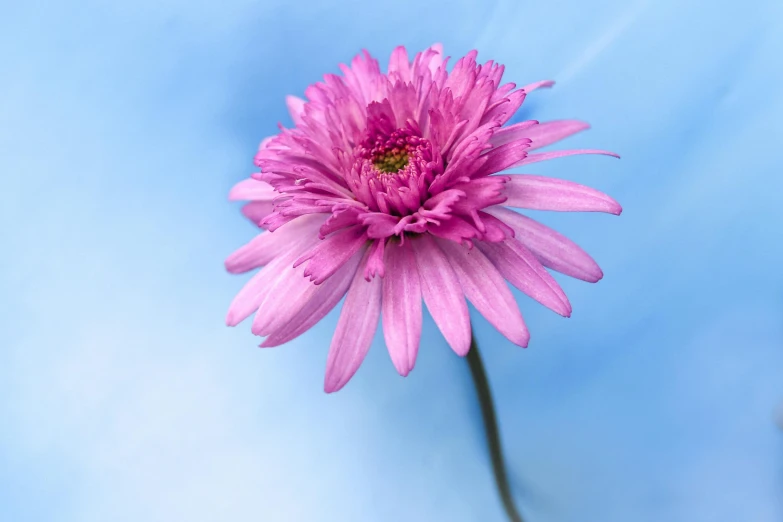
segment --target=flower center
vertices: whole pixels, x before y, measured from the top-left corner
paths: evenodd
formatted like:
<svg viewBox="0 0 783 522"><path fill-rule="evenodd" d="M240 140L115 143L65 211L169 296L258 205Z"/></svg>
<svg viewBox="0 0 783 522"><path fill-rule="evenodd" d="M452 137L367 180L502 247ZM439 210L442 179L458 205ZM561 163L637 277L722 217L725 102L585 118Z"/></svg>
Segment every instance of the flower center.
<svg viewBox="0 0 783 522"><path fill-rule="evenodd" d="M429 187L436 176L443 172L443 164L440 156L433 151L432 143L421 137L417 129L412 126L391 131L376 132L367 137L355 150L355 163L348 181L351 188L356 197L374 211L403 216L416 212L429 196Z"/></svg>
<svg viewBox="0 0 783 522"><path fill-rule="evenodd" d="M402 149L396 147L390 150L381 152L374 155L372 162L375 167L379 172L389 174L396 173L408 165L409 158L408 147L406 146Z"/></svg>

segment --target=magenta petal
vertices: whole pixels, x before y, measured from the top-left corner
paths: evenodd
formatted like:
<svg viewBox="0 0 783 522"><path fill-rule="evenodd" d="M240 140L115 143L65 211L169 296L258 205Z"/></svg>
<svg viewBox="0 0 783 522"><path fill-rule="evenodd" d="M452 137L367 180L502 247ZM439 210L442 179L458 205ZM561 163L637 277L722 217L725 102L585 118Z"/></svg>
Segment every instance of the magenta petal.
<svg viewBox="0 0 783 522"><path fill-rule="evenodd" d="M381 311L382 279L376 277L367 282L363 276L363 269L356 272L345 300L331 344L327 362L324 386L324 390L328 393L334 392L342 388L356 372L367 354L376 331Z"/></svg>
<svg viewBox="0 0 783 522"><path fill-rule="evenodd" d="M504 195L508 198L503 204L507 206L540 210L565 211L604 212L619 215L622 210L621 206L613 199L604 193L583 185L560 179L540 176L518 174L508 176L509 180L505 185Z"/></svg>
<svg viewBox="0 0 783 522"><path fill-rule="evenodd" d="M279 255L291 250L304 241L309 239L313 244L318 228L325 218L321 216L310 216L300 217L286 224L273 232L265 232L258 235L249 242L232 253L225 261L226 270L231 273L243 273L267 264Z"/></svg>
<svg viewBox="0 0 783 522"><path fill-rule="evenodd" d="M501 333L512 342L525 348L529 341L529 334L517 305L504 279L488 258L478 248L468 249L461 245L449 241L437 240L438 245L443 249L456 273L466 296L481 314Z"/></svg>
<svg viewBox="0 0 783 522"><path fill-rule="evenodd" d="M503 242L493 243L477 242L477 245L492 262L503 277L522 292L559 314L566 317L571 315L571 306L565 294L557 283L531 252L515 239L509 239Z"/></svg>
<svg viewBox="0 0 783 522"><path fill-rule="evenodd" d="M492 149L485 154L487 160L478 172L471 177L477 177L496 173L521 164L528 155L527 151L530 147L530 140L526 138L519 138L521 139L501 145Z"/></svg>
<svg viewBox="0 0 783 522"><path fill-rule="evenodd" d="M410 240L415 257L421 281L422 294L426 305L434 321L453 350L460 356L466 355L469 350L471 341L471 328L468 310L464 295L459 281L446 256L429 235L425 234Z"/></svg>
<svg viewBox="0 0 783 522"><path fill-rule="evenodd" d="M590 125L588 123L577 120L558 120L541 123L530 127L523 135L532 141L530 150L541 148L564 139L583 130L589 129Z"/></svg>
<svg viewBox="0 0 783 522"><path fill-rule="evenodd" d="M273 347L286 343L304 333L316 324L337 305L345 294L356 274L363 252L357 253L321 285L317 285L306 304L290 317L287 322L271 333L267 339L260 345L263 347Z"/></svg>
<svg viewBox="0 0 783 522"><path fill-rule="evenodd" d="M422 324L422 315L420 278L409 242L403 244L392 240L385 248L386 254L385 258L386 274L383 280L383 296L382 309L384 338L393 363L399 374L405 377L414 367L419 346Z"/></svg>
<svg viewBox="0 0 783 522"><path fill-rule="evenodd" d="M591 154L606 155L617 158L621 157L615 153L609 151L594 149L575 149L573 150L565 150L531 154L512 166L514 167L557 158L575 155L584 155Z"/></svg>
<svg viewBox="0 0 783 522"><path fill-rule="evenodd" d="M524 244L539 260L544 266L569 276L589 282L597 282L604 276L598 265L589 254L568 238L554 230L528 217L506 208L495 206L485 210L510 226L515 231L515 238Z"/></svg>
<svg viewBox="0 0 783 522"><path fill-rule="evenodd" d="M248 178L239 182L233 186L229 193L229 201L247 200L254 201L270 201L281 195L276 192L272 186L265 182L252 178Z"/></svg>

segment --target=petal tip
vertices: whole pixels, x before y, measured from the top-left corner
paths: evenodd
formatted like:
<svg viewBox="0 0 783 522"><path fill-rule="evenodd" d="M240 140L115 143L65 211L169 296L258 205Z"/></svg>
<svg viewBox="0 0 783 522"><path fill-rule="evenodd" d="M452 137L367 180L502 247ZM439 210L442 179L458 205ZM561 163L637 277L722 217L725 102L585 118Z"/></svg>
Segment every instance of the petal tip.
<svg viewBox="0 0 783 522"><path fill-rule="evenodd" d="M600 281L604 276L603 272L599 267L595 267L597 268L597 272L594 274L589 274L587 278L584 280L590 283L596 283Z"/></svg>
<svg viewBox="0 0 783 522"><path fill-rule="evenodd" d="M325 379L323 389L326 394L331 394L338 391L343 387L345 383L341 383L339 379L330 379L328 375Z"/></svg>

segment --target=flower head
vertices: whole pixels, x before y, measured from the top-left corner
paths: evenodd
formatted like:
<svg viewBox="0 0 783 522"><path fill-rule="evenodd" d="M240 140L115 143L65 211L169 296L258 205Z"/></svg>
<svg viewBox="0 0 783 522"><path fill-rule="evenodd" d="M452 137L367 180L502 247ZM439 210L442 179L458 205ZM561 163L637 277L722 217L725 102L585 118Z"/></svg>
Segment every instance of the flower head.
<svg viewBox="0 0 783 522"><path fill-rule="evenodd" d="M262 141L254 161L261 171L234 186L229 198L248 201L242 212L265 231L228 257L225 265L230 272L239 273L262 267L233 299L226 322L234 326L255 312L252 333L266 337L261 346L276 346L291 340L312 327L345 297L328 356L325 391L337 391L353 376L367 353L381 315L385 341L394 366L404 376L414 368L419 345L423 301L452 349L462 357L470 348L471 334L466 298L508 339L521 346L528 345L529 333L506 281L564 317L572 312L567 297L545 268L595 283L603 274L591 257L559 233L506 207L559 211L595 211L620 214L621 206L602 192L567 181L526 174L498 175L503 171L549 159L576 154L614 154L599 150L569 150L539 153L531 152L589 127L581 121L564 120L541 123L532 120L506 125L529 93L554 82L539 82L517 89L514 83L500 84L504 67L493 62L477 65L475 50L459 60L449 73L439 45L409 57L403 46L393 51L386 74L366 51L354 59L350 66L341 65L342 76L331 74L305 90L306 100L288 96L287 102L295 126Z"/></svg>

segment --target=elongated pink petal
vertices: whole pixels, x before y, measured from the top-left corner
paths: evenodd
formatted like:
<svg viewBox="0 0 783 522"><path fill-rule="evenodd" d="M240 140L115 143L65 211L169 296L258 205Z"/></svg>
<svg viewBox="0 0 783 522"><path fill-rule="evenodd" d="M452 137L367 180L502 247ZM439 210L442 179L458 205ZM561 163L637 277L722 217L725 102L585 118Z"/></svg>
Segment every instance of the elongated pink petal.
<svg viewBox="0 0 783 522"><path fill-rule="evenodd" d="M252 201L242 206L241 213L249 220L256 225L260 227L260 224L262 220L272 213L275 204L271 201Z"/></svg>
<svg viewBox="0 0 783 522"><path fill-rule="evenodd" d="M236 326L254 312L266 296L269 289L273 287L275 282L290 275L292 263L300 253L318 240L314 237L309 237L303 242L292 247L290 251L287 251L274 259L248 281L235 297L230 306L226 318L226 325L231 326Z"/></svg>
<svg viewBox="0 0 783 522"><path fill-rule="evenodd" d="M466 355L469 350L471 341L471 328L468 310L464 295L458 278L445 255L430 236L426 234L410 240L415 257L421 281L422 294L426 305L434 321L453 350L460 356Z"/></svg>
<svg viewBox="0 0 783 522"><path fill-rule="evenodd" d="M530 146L530 140L526 138L520 138L518 140L504 144L491 150L484 155L488 159L481 168L473 177L477 177L499 172L519 165L527 155L527 151Z"/></svg>
<svg viewBox="0 0 783 522"><path fill-rule="evenodd" d="M302 116L304 112L304 106L306 102L302 99L295 96L290 95L286 97L286 103L290 114L293 121L295 125L299 126L303 124Z"/></svg>
<svg viewBox="0 0 783 522"><path fill-rule="evenodd" d="M459 280L466 297L490 323L508 339L519 346L526 347L529 341L529 334L517 305L511 293L502 276L487 257L478 248L468 249L463 246L450 241L442 240L436 240L438 244L446 254Z"/></svg>
<svg viewBox="0 0 783 522"><path fill-rule="evenodd" d="M529 133L531 128L539 125L539 122L535 120L529 120L503 127L495 131L488 142L495 147L518 140L522 138L526 138Z"/></svg>
<svg viewBox="0 0 783 522"><path fill-rule="evenodd" d="M333 233L323 240L309 252L299 257L295 263L296 267L308 260L308 263L304 275L310 278L316 284L320 284L331 275L366 243L368 238L362 227L356 226Z"/></svg>
<svg viewBox="0 0 783 522"><path fill-rule="evenodd" d="M398 46L392 51L388 66L388 70L391 75L395 73L399 75L399 79L404 82L411 82L411 67L405 46Z"/></svg>
<svg viewBox="0 0 783 522"><path fill-rule="evenodd" d="M516 239L524 244L539 260L544 266L575 278L589 282L597 282L603 277L603 273L594 259L575 243L560 233L528 217L498 205L484 210L508 224L514 230Z"/></svg>
<svg viewBox="0 0 783 522"><path fill-rule="evenodd" d="M543 80L545 81L540 81L528 84L521 89L527 93L533 92L535 90L542 88L549 88L553 86L555 82L551 80Z"/></svg>
<svg viewBox="0 0 783 522"><path fill-rule="evenodd" d="M289 265L286 270L282 272L280 277L269 283L267 287L263 289L263 297L258 307L250 330L256 335L266 336L282 327L310 300L317 290L317 286L305 276L303 267L293 268Z"/></svg>
<svg viewBox="0 0 783 522"><path fill-rule="evenodd" d="M560 179L540 176L518 174L508 176L509 180L504 187L504 194L507 198L503 205L515 207L539 210L562 211L604 212L619 215L622 211L621 205L604 193L583 185Z"/></svg>
<svg viewBox="0 0 783 522"><path fill-rule="evenodd" d="M620 159L620 156L610 151L594 149L575 149L573 150L566 150L529 154L523 159L510 167L511 168L542 161L575 155L586 155L591 154L606 155Z"/></svg>
<svg viewBox="0 0 783 522"><path fill-rule="evenodd" d="M304 306L290 316L286 323L270 333L269 337L260 345L263 347L273 347L286 343L302 334L314 326L335 307L346 293L355 275L364 251L360 250L321 285L317 285Z"/></svg>
<svg viewBox="0 0 783 522"><path fill-rule="evenodd" d="M564 139L579 132L591 128L588 123L577 120L557 120L541 123L539 125L531 126L523 136L529 138L532 142L529 150L541 148Z"/></svg>
<svg viewBox="0 0 783 522"><path fill-rule="evenodd" d="M384 338L393 363L399 374L405 376L414 368L419 346L422 324L421 292L420 279L415 260L409 243L389 242L385 249L386 274L383 280L382 290L383 298L382 309Z"/></svg>
<svg viewBox="0 0 783 522"><path fill-rule="evenodd" d="M229 193L229 201L236 201L247 200L254 201L270 201L281 195L276 192L272 186L265 182L252 178L248 178L239 182L233 186Z"/></svg>
<svg viewBox="0 0 783 522"><path fill-rule="evenodd" d="M325 221L325 217L320 216L307 215L298 218L286 224L273 232L265 232L258 235L249 242L230 255L225 262L226 270L231 273L243 273L267 264L273 259L285 252L290 250L317 233L318 227Z"/></svg>
<svg viewBox="0 0 783 522"><path fill-rule="evenodd" d="M522 292L559 314L569 318L571 314L571 306L565 294L557 283L530 251L515 239L509 239L502 242L494 243L477 242L477 245L495 266L503 277Z"/></svg>
<svg viewBox="0 0 783 522"><path fill-rule="evenodd" d="M342 388L356 372L367 354L373 339L381 312L382 292L382 278L374 278L368 281L363 278L363 270L359 268L356 272L345 300L331 344L328 357L324 385L324 390L329 394Z"/></svg>

